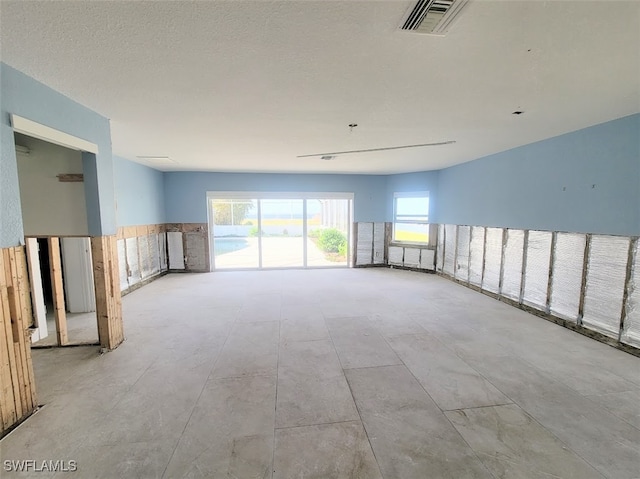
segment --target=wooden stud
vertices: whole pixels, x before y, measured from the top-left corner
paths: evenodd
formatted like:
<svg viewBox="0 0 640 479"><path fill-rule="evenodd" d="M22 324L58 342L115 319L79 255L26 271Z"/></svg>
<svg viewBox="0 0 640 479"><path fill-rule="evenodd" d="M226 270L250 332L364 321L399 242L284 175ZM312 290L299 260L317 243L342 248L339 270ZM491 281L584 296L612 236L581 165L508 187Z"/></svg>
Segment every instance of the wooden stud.
<svg viewBox="0 0 640 479"><path fill-rule="evenodd" d="M57 340L57 345L62 346L68 344L68 337L65 307L63 283L61 264L60 247L60 242L58 237L52 237L48 239L50 266L50 274L52 286Z"/></svg>
<svg viewBox="0 0 640 479"><path fill-rule="evenodd" d="M124 339L122 319L121 294L119 284L119 270L117 252L117 237L113 236L93 237L91 241L96 302L96 308L98 327L98 333L101 347L110 350L115 349Z"/></svg>

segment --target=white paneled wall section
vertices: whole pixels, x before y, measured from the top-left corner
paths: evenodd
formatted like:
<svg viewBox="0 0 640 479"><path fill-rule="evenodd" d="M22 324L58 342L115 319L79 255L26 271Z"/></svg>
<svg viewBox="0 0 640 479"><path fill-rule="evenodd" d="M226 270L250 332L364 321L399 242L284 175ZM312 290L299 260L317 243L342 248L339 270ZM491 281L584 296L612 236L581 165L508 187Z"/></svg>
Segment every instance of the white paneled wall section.
<svg viewBox="0 0 640 479"><path fill-rule="evenodd" d="M627 349L640 347L640 289L639 242L637 237L631 237L495 228L461 225L439 225L436 258L436 271L461 283L480 289L521 308L537 311L541 315L591 336Z"/></svg>

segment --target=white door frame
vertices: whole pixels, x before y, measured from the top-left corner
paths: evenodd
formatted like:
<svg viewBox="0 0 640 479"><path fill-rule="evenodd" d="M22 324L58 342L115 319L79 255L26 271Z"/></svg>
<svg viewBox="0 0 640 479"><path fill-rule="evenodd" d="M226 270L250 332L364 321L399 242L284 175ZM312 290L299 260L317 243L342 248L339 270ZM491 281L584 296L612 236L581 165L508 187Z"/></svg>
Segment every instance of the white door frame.
<svg viewBox="0 0 640 479"><path fill-rule="evenodd" d="M25 243L27 255L27 264L32 295L32 306L34 319L35 329L31 335L31 341L36 342L48 336L48 330L46 316L46 307L44 297L42 278L42 272L40 266L40 260L38 240L30 237L25 239Z"/></svg>

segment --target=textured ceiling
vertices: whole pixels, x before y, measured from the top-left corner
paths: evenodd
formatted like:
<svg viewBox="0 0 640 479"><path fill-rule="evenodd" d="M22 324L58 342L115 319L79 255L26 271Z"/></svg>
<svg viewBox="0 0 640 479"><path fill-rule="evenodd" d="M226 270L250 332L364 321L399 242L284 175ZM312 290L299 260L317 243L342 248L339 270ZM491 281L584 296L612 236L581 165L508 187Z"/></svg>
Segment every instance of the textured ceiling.
<svg viewBox="0 0 640 479"><path fill-rule="evenodd" d="M412 1L260 1L254 2L170 1L1 1L0 9L1 60L111 119L114 153L134 161L139 156L170 156L176 163L160 169L177 170L386 173L428 170L455 164L620 117L640 111L640 2L586 1L471 1L447 35L438 37L399 32L397 27ZM295 156L309 154L445 141L456 140L453 145L338 156L333 162Z"/></svg>

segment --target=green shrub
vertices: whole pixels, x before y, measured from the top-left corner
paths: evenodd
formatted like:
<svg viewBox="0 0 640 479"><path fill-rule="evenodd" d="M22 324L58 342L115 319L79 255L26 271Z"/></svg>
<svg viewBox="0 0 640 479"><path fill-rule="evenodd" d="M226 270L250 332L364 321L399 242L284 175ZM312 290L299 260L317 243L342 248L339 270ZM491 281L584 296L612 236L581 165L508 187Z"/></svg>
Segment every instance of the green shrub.
<svg viewBox="0 0 640 479"><path fill-rule="evenodd" d="M308 237L311 238L319 238L321 231L320 229L314 229L310 231L308 231Z"/></svg>
<svg viewBox="0 0 640 479"><path fill-rule="evenodd" d="M347 245L346 240L339 248L338 252L340 256L347 256Z"/></svg>
<svg viewBox="0 0 640 479"><path fill-rule="evenodd" d="M346 250L347 238L339 230L332 228L326 229L321 232L318 242L318 246L324 251L327 252L338 253L342 247Z"/></svg>
<svg viewBox="0 0 640 479"><path fill-rule="evenodd" d="M249 231L249 233L248 233L250 237L257 237L258 235L258 228L257 226L253 226ZM262 232L262 236L266 235L265 234L263 230Z"/></svg>

